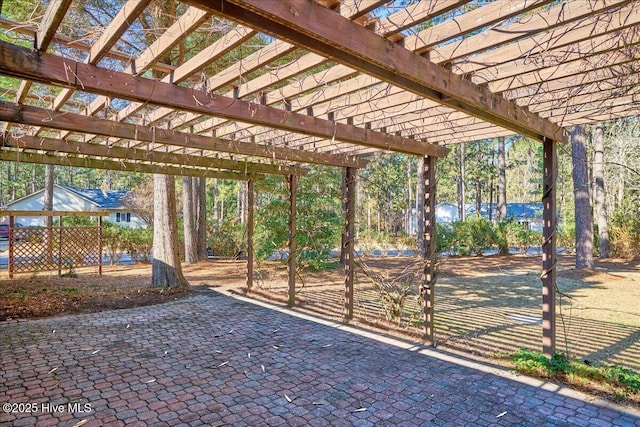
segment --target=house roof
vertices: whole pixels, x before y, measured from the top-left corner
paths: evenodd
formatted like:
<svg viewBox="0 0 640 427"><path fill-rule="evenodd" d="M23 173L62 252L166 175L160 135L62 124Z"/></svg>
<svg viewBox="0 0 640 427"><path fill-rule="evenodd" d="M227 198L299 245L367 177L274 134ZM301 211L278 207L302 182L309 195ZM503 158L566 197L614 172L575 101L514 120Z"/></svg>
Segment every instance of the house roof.
<svg viewBox="0 0 640 427"><path fill-rule="evenodd" d="M506 203L506 214L507 218L512 218L520 220L526 220L538 218L542 218L542 211L543 207L542 203ZM497 211L497 204L493 203L490 204L486 203L482 203L480 212L483 217L488 217L490 208L494 215L494 218ZM475 214L476 210L475 204L467 204L466 210L468 214Z"/></svg>
<svg viewBox="0 0 640 427"><path fill-rule="evenodd" d="M62 188L70 192L86 199L93 203L97 206L104 209L119 209L125 207L125 199L127 195L131 193L129 190L108 190L104 191L101 189L81 189L69 186L58 185L58 187Z"/></svg>
<svg viewBox="0 0 640 427"><path fill-rule="evenodd" d="M104 191L101 189L82 189L64 185L54 184L54 187L64 190L93 204L100 209L106 209L115 210L125 208L125 198L132 191L124 190L108 190ZM24 200L35 196L45 191L42 189L21 198L8 203L5 207L10 209L10 207Z"/></svg>

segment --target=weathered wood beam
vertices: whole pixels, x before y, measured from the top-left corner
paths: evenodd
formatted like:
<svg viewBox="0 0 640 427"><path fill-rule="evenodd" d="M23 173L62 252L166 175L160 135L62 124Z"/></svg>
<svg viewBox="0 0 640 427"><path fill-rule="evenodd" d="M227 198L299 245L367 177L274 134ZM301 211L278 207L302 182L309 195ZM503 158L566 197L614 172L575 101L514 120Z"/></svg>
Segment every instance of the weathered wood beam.
<svg viewBox="0 0 640 427"><path fill-rule="evenodd" d="M59 0L50 2L39 24L35 39L35 48L39 51L46 51L46 50L53 39L57 30L65 15L71 3L71 0Z"/></svg>
<svg viewBox="0 0 640 427"><path fill-rule="evenodd" d="M46 83L71 87L94 93L119 97L140 102L147 102L152 104L256 124L329 139L409 154L443 157L448 152L446 148L343 124L226 97L214 95L206 92L165 83L70 60L47 54L38 54L28 49L0 40L0 74Z"/></svg>
<svg viewBox="0 0 640 427"><path fill-rule="evenodd" d="M175 166L159 165L135 163L119 160L102 159L83 157L77 157L69 155L63 156L2 149L0 152L0 160L18 162L56 165L108 170L115 170L127 172L134 172L159 174L181 176L193 176L234 180L245 180L252 179L259 180L264 179L264 175L246 174L237 172L223 171L216 171Z"/></svg>
<svg viewBox="0 0 640 427"><path fill-rule="evenodd" d="M469 3L471 0L429 0L418 2L407 6L399 12L387 17L380 19L379 23L376 30L379 34L392 35L417 25L436 16L440 15Z"/></svg>
<svg viewBox="0 0 640 427"><path fill-rule="evenodd" d="M71 0L60 0L58 1L51 1L48 6L35 34L35 39L34 43L36 51L46 51L54 36L71 3ZM23 80L15 96L16 102L23 103L27 96L31 87L31 82L27 80ZM4 130L8 130L8 126L4 126Z"/></svg>
<svg viewBox="0 0 640 427"><path fill-rule="evenodd" d="M537 69L532 71L515 76L494 80L488 83L488 87L497 92L502 92L515 89L526 86L546 82L550 80L573 76L577 76L576 80L583 76L586 70L598 70L598 68L608 68L615 65L621 65L637 61L631 50L630 53L619 51L608 54L597 55L593 57L581 58L554 65L550 67Z"/></svg>
<svg viewBox="0 0 640 427"><path fill-rule="evenodd" d="M508 1L498 1L484 4L482 6L455 17L455 19L446 20L433 26L420 31L417 34L409 36L403 40L405 48L422 52L449 40L463 36L469 33L483 28L551 2L553 0L512 0Z"/></svg>
<svg viewBox="0 0 640 427"><path fill-rule="evenodd" d="M206 2L202 0L188 0L194 3L247 25L252 26L330 58L417 94L490 122L541 141L546 137L556 140L566 140L566 131L495 94L408 50L372 33L366 29L311 1L284 1L264 3L258 0L218 0L214 2ZM328 27L325 22L332 22Z"/></svg>
<svg viewBox="0 0 640 427"><path fill-rule="evenodd" d="M562 104L572 102L572 97L579 96L585 96L595 94L599 92L608 92L612 94L619 93L627 93L640 85L640 74L635 73L630 75L623 75L619 74L613 78L595 81L586 81L582 84L578 83L575 78L564 79L553 81L553 83L565 83L553 88L549 87L546 91L537 93L533 91L515 91L514 94L519 96L513 99L518 103L521 104L529 105L533 108L539 109L547 103L553 103Z"/></svg>
<svg viewBox="0 0 640 427"><path fill-rule="evenodd" d="M26 26L22 23L13 22L0 16L0 28L4 29L8 32L25 35L35 39L37 30L31 27ZM65 37L57 34L53 38L52 43L67 47L77 51L90 52L92 45L84 41ZM120 51L112 47L104 56L124 63L130 63L131 59L131 54ZM151 68L166 73L172 71L175 67L167 64L157 63Z"/></svg>
<svg viewBox="0 0 640 427"><path fill-rule="evenodd" d="M210 15L206 12L191 6L185 13L178 18L174 24L173 24L145 50L135 58L132 59L131 64L123 71L135 75L140 75L152 67L161 58L185 37L200 26ZM93 115L102 108L108 100L108 97L103 96L99 96L88 105L86 115Z"/></svg>
<svg viewBox="0 0 640 427"><path fill-rule="evenodd" d="M95 64L103 58L120 37L129 27L151 0L132 0L126 2L111 21L107 27L90 49L89 54L85 61L88 64ZM53 110L59 110L71 96L74 92L69 88L64 88L58 95L53 103Z"/></svg>
<svg viewBox="0 0 640 427"><path fill-rule="evenodd" d="M246 82L242 82L231 91L223 95L235 98L242 98L270 88L275 83L300 74L311 68L329 62L325 57L312 53L308 53L282 67L278 68L277 76L267 73ZM339 65L305 78L303 82L296 82L262 95L267 106L276 103L312 88L316 88L355 73L353 69ZM277 51L292 50L293 46L288 43L277 40L240 62L241 68L232 73L234 80L240 73L245 75L252 70L256 62L264 64L271 60L270 56ZM449 9L468 0L462 0L454 1L446 0L435 4L424 2L416 4L412 14L416 19L429 17L429 13L434 14L443 9ZM220 119L208 119L195 124L194 129L195 133L205 132L212 128L220 130L219 126L225 122ZM174 122L179 123L178 127L189 125L201 117L195 113L183 113L175 116ZM218 90L223 82L219 77L227 74L226 70L208 79L206 86L210 91ZM148 118L152 123L174 112L167 108L161 108L153 112ZM404 10L384 18L390 22L400 22L408 19ZM379 30L380 35L387 36L391 34L393 26L391 25ZM251 124L246 124L242 128L250 128ZM292 108L291 111L300 111Z"/></svg>
<svg viewBox="0 0 640 427"><path fill-rule="evenodd" d="M161 82L168 83L175 85L182 82L193 74L207 65L215 61L255 35L255 31L242 26L237 26L213 43L179 66L170 73L161 79ZM135 102L120 110L117 114L117 120L122 121L137 111L145 105L145 102Z"/></svg>
<svg viewBox="0 0 640 427"><path fill-rule="evenodd" d="M136 149L120 147L113 147L97 144L90 144L82 142L24 135L18 137L6 134L2 138L0 145L6 147L57 152L95 157L123 159L133 163L134 161L149 162L157 164L170 164L188 167L195 167L207 169L223 169L249 173L291 175L300 175L306 173L302 168L264 164L202 156Z"/></svg>
<svg viewBox="0 0 640 427"><path fill-rule="evenodd" d="M308 163L328 164L337 166L346 165L357 167L364 167L367 163L360 160L328 154L307 152L285 148L267 146L243 142L226 140L200 135L184 133L166 129L136 125L65 112L57 112L37 107L16 104L0 101L0 120L9 122L35 126L45 126L53 129L77 132L90 132L94 134L147 142L185 147L280 160Z"/></svg>
<svg viewBox="0 0 640 427"><path fill-rule="evenodd" d="M458 59L487 50L487 56L491 56L490 50L501 45L506 45L533 35L540 32L547 32L555 28L592 16L596 16L609 9L631 3L632 0L588 0L573 4L569 8L564 2L547 10L542 11L524 19L505 25L497 25L470 37L465 37L460 40L429 51L430 59L435 62L440 63L451 62ZM417 51L421 51L419 45Z"/></svg>
<svg viewBox="0 0 640 427"><path fill-rule="evenodd" d="M517 103L526 104L533 102L540 97L547 96L547 93L580 87L593 84L597 85L601 84L610 87L626 86L632 84L640 72L640 61L634 61L619 65L617 64L582 73L578 79L573 75L561 77L553 80L547 80L507 91L503 94L511 99L515 99Z"/></svg>
<svg viewBox="0 0 640 427"><path fill-rule="evenodd" d="M351 19L355 19L366 14L383 5L390 0L344 0L340 3L339 10L341 15L347 17Z"/></svg>
<svg viewBox="0 0 640 427"><path fill-rule="evenodd" d="M570 60L570 56L574 55L574 59L580 56L588 56L600 52L632 44L631 40L637 36L635 27L640 21L640 11L633 7L624 7L618 10L602 15L591 16L578 24L562 26L550 31L534 34L513 44L507 44L482 54L461 58L458 62L454 62L451 67L453 71L461 74L474 73L474 77L491 76L506 76L523 73L520 68L524 66L534 66L538 63L542 65L548 62L555 55L561 63ZM545 57L546 61L536 61L540 56Z"/></svg>

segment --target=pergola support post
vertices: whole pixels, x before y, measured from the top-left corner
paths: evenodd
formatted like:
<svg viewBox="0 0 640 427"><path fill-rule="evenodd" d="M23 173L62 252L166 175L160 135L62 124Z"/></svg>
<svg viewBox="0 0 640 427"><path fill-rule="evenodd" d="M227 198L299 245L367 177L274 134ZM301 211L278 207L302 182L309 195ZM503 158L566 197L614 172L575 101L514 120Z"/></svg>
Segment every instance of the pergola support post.
<svg viewBox="0 0 640 427"><path fill-rule="evenodd" d="M343 246L344 262L345 284L345 320L349 320L353 319L354 305L354 284L355 262L354 256L355 248L355 219L356 197L356 180L357 168L346 167L344 177L344 201L343 199L344 215Z"/></svg>
<svg viewBox="0 0 640 427"><path fill-rule="evenodd" d="M289 244L288 246L289 250L287 263L288 269L288 305L291 306L295 305L295 286L296 262L296 234L296 216L297 212L296 197L298 182L298 175L289 175L287 179L289 194L289 219L288 223L289 231Z"/></svg>
<svg viewBox="0 0 640 427"><path fill-rule="evenodd" d="M247 291L251 290L253 285L254 267L254 244L253 240L254 230L254 206L255 202L254 191L254 180L248 180L247 191L247 213L248 211L247 220Z"/></svg>
<svg viewBox="0 0 640 427"><path fill-rule="evenodd" d="M423 267L421 288L421 294L423 298L423 304L425 337L435 346L435 334L434 315L436 268L437 257L436 248L435 206L436 192L436 183L435 179L436 171L436 158L432 156L426 156L423 163L424 165L421 175L419 178L424 187L424 202L422 207L424 214L424 230L423 245L420 249L423 260Z"/></svg>
<svg viewBox="0 0 640 427"><path fill-rule="evenodd" d="M14 235L14 227L15 223L14 216L10 214L9 219L9 230L8 243L9 247L8 270L9 279L13 279L14 275L14 267L15 269L14 260L14 246L15 242Z"/></svg>
<svg viewBox="0 0 640 427"><path fill-rule="evenodd" d="M102 276L103 268L103 261L102 257L103 249L103 218L102 216L98 216L98 274Z"/></svg>
<svg viewBox="0 0 640 427"><path fill-rule="evenodd" d="M543 352L547 357L552 357L555 351L556 337L555 323L556 318L555 307L556 275L556 232L557 224L556 201L557 161L557 146L553 140L545 138L543 145L544 190L542 199L543 205L543 222L542 265L543 271L541 275L542 285L542 306Z"/></svg>

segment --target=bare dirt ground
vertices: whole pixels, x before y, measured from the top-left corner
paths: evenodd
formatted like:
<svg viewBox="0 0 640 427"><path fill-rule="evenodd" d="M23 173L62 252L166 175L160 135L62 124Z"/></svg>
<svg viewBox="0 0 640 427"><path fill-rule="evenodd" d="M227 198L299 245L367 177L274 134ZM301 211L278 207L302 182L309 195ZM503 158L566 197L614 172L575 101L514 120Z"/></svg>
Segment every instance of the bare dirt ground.
<svg viewBox="0 0 640 427"><path fill-rule="evenodd" d="M443 258L439 270L436 291L436 340L439 347L497 361L521 348L536 350L541 348L541 325L540 256L485 257ZM285 304L287 295L287 266L279 262L263 262L256 266L254 285L249 293L246 288L246 261L218 260L183 266L185 275L191 284L191 289L170 291L149 288L151 265L107 266L102 276L97 275L95 269L79 270L77 279L43 275L25 275L8 281L6 270L0 273L0 320L12 320L116 309L161 303L188 295L198 286L218 287L257 298ZM558 350L594 364L605 362L640 371L640 262L619 260L597 261L593 271L577 271L573 269L574 257L560 256L558 262ZM356 276L354 325L377 329L393 335L420 341L423 333L417 294L407 298L401 323L385 319L379 294L366 276L360 270ZM338 321L343 320L343 270L340 266L334 270L304 274L304 285L297 281L296 306L301 310ZM366 259L373 271L392 277L416 260L403 257Z"/></svg>

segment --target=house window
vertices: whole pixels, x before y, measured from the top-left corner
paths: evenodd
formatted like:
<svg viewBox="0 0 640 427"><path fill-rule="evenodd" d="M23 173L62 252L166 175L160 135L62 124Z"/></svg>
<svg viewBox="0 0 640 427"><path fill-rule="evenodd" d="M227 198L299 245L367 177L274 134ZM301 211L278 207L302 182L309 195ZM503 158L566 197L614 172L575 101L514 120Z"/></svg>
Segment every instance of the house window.
<svg viewBox="0 0 640 427"><path fill-rule="evenodd" d="M116 222L131 222L131 213L116 213Z"/></svg>

